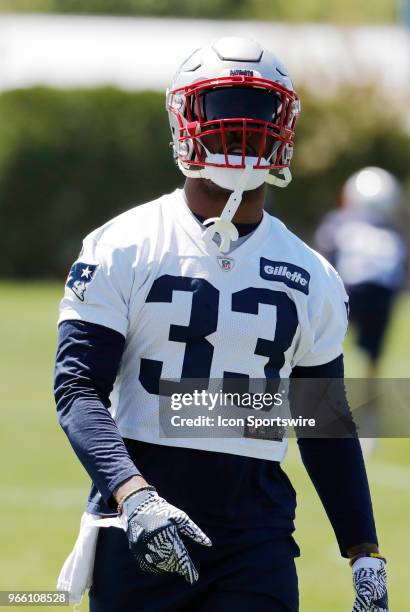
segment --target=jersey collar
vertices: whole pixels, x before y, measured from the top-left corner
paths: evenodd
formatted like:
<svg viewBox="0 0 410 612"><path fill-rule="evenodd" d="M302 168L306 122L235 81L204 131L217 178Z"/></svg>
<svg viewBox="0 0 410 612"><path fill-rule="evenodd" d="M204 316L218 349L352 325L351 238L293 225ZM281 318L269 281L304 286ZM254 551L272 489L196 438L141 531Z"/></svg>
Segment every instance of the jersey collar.
<svg viewBox="0 0 410 612"><path fill-rule="evenodd" d="M207 244L203 241L202 237L205 227L199 224L198 221L187 205L182 188L175 191L175 209L179 222L190 236L193 237L198 247L202 252L215 258L225 255L219 249L215 242L211 241ZM237 261L243 258L261 245L268 237L270 226L270 216L263 210L263 218L250 237L232 251L232 256ZM231 256L228 252L227 257Z"/></svg>

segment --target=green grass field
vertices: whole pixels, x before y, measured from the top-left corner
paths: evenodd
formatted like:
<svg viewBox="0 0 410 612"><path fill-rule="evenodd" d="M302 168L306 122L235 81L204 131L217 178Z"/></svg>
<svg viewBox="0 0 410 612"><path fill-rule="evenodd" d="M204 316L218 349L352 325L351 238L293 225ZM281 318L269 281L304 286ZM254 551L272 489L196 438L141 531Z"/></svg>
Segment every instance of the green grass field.
<svg viewBox="0 0 410 612"><path fill-rule="evenodd" d="M56 312L62 286L57 284L0 284L0 315L2 323L2 343L0 352L2 413L1 450L0 590L25 589L45 590L54 588L59 570L75 539L88 488L88 479L73 453L56 420L52 391L52 374L56 340ZM351 573L346 561L341 559L330 526L304 470L293 442L285 466L298 493L298 505L296 538L302 550L302 558L298 561L302 612L348 612L352 605ZM408 585L410 562L408 548L410 525L410 439L382 439L367 463L382 551L388 558L391 610L395 612L410 610L410 595ZM381 375L388 377L408 377L410 372L410 295L401 299L388 341ZM346 354L347 374L356 377L363 375L363 363L348 337ZM87 610L86 601L80 609Z"/></svg>

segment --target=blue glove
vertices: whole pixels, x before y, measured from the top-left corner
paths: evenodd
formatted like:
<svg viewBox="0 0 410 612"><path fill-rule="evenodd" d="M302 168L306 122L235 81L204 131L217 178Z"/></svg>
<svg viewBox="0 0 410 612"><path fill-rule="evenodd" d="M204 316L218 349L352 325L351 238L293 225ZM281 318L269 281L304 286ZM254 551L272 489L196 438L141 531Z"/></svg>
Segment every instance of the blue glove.
<svg viewBox="0 0 410 612"><path fill-rule="evenodd" d="M353 562L352 568L353 576L353 583L356 594L356 598L353 607L353 612L388 612L387 578L386 571L386 561L381 558L377 558L369 556L365 556L359 558Z"/></svg>
<svg viewBox="0 0 410 612"><path fill-rule="evenodd" d="M171 572L180 574L192 585L198 578L198 573L185 547L180 535L186 536L198 543L208 546L212 545L211 541L193 521L183 512L159 496L153 487L145 487L129 495L122 504L122 513L127 520L127 535L130 549L141 569L149 573L160 574Z"/></svg>

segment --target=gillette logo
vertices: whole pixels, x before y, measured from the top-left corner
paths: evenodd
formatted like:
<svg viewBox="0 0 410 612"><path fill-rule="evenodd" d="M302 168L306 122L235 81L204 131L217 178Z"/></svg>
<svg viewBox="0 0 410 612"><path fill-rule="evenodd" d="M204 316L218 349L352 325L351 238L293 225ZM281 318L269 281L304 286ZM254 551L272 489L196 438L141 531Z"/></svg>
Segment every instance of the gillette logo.
<svg viewBox="0 0 410 612"><path fill-rule="evenodd" d="M271 261L262 257L260 261L260 274L263 279L270 280L275 280L284 283L291 288L296 289L308 295L309 291L310 274L302 268L287 262L279 262Z"/></svg>

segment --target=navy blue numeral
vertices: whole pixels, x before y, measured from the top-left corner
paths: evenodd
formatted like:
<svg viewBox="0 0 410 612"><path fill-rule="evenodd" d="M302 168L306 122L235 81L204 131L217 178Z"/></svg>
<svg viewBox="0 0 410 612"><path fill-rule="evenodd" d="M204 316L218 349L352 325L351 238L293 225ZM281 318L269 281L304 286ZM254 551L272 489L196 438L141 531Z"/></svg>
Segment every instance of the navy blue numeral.
<svg viewBox="0 0 410 612"><path fill-rule="evenodd" d="M206 384L209 380L214 350L213 345L207 340L208 336L216 331L218 321L219 291L205 279L164 275L154 281L146 302L172 303L174 291L192 292L192 307L189 326L170 324L169 340L186 344L181 379L202 379ZM277 318L274 339L257 338L254 354L268 358L264 371L266 379L270 380L279 378L279 373L285 362L285 353L290 347L297 329L298 322L295 304L285 293L263 288L249 288L232 294L232 311L258 316L259 304L276 305ZM139 378L141 383L148 392L158 395L163 365L163 361L142 358ZM224 378L229 386L229 379L244 379L245 385L250 376L245 373L224 371ZM161 395L178 391L178 383L168 381L161 386ZM184 391L188 390L184 384Z"/></svg>
<svg viewBox="0 0 410 612"><path fill-rule="evenodd" d="M212 362L214 346L205 338L217 330L219 299L219 291L205 279L164 275L155 280L146 300L148 302L172 303L174 291L192 292L192 307L189 326L170 324L169 340L186 344L181 379L209 379ZM159 394L159 385L163 366L163 362L155 360L142 358L141 361L140 374L139 378L141 383L149 393ZM175 383L170 386L170 392L178 392Z"/></svg>
<svg viewBox="0 0 410 612"><path fill-rule="evenodd" d="M276 306L277 318L275 334L274 340L269 340L262 338L258 338L256 343L255 354L257 355L269 357L264 369L266 379L277 378L281 369L285 362L285 353L289 348L295 335L298 323L297 312L294 302L285 293L263 288L248 288L232 294L232 311L258 315L260 304L272 305ZM231 376L232 373L225 373L225 376Z"/></svg>

